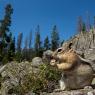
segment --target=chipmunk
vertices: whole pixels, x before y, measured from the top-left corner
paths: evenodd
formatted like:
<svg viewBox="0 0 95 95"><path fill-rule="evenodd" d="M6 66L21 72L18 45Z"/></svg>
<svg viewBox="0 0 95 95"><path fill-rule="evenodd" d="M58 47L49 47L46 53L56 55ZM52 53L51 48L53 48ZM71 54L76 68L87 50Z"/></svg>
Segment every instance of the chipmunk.
<svg viewBox="0 0 95 95"><path fill-rule="evenodd" d="M84 59L77 54L76 51L71 48L72 43L69 43L68 46L67 44L65 49L63 48L59 48L55 51L53 52L52 57L50 64L50 65L55 66L60 70L61 70L61 71L63 75L60 81L60 88L61 90L72 89L77 89L84 88L86 86L90 86L92 81L94 77L94 71L89 62Z"/></svg>

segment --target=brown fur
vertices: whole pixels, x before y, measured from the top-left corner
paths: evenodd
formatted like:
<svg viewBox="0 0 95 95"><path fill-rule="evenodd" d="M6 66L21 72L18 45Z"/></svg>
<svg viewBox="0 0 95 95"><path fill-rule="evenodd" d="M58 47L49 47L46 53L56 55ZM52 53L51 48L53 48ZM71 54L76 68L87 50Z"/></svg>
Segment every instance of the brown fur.
<svg viewBox="0 0 95 95"><path fill-rule="evenodd" d="M52 66L53 64L55 65L56 64L58 68L58 69L67 70L71 68L80 60L77 54L75 53L76 52L71 49L65 52L61 52L61 53L59 53L55 51L55 52L53 53L53 57L54 59L51 60L51 63L50 63ZM56 64L56 60L58 57L60 64ZM55 61L54 61L55 60ZM54 62L54 63L53 63Z"/></svg>
<svg viewBox="0 0 95 95"><path fill-rule="evenodd" d="M65 86L62 88L64 88L63 90L67 89L67 88L71 89L75 89L82 88L85 86L87 86L91 85L91 84L93 77L94 72L92 68L89 63L83 60L82 59L76 52L72 49L71 48L66 50L65 48L65 50L61 48L58 49L53 53L52 58L53 58L50 63L52 66L58 66L56 67L62 71L63 74L64 72L64 76L63 78Z"/></svg>

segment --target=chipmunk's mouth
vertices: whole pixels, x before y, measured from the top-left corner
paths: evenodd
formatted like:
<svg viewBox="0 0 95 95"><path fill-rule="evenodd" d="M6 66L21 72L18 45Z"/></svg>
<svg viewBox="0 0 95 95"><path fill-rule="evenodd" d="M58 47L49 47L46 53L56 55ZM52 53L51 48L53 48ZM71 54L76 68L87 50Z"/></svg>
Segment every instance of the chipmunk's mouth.
<svg viewBox="0 0 95 95"><path fill-rule="evenodd" d="M50 62L51 65L53 66L57 64L59 64L57 63L59 62L54 59L53 58Z"/></svg>
<svg viewBox="0 0 95 95"><path fill-rule="evenodd" d="M50 63L52 66L58 64L59 64L60 61L58 57L53 57L55 56L51 57L51 59Z"/></svg>

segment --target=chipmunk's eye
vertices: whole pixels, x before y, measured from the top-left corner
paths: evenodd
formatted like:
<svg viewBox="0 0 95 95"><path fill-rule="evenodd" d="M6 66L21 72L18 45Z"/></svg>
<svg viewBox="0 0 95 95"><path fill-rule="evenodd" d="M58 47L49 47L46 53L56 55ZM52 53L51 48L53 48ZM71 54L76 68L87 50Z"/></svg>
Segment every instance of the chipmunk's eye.
<svg viewBox="0 0 95 95"><path fill-rule="evenodd" d="M59 48L57 51L57 52L61 52L62 50L62 48Z"/></svg>

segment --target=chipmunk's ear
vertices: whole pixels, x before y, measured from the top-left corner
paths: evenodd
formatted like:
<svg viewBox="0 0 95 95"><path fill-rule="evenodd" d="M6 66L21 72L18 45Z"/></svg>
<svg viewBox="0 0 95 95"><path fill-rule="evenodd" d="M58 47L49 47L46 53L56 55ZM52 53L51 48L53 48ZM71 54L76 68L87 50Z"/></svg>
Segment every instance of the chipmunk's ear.
<svg viewBox="0 0 95 95"><path fill-rule="evenodd" d="M68 46L69 50L70 49L72 48L72 44L74 43L70 42Z"/></svg>

